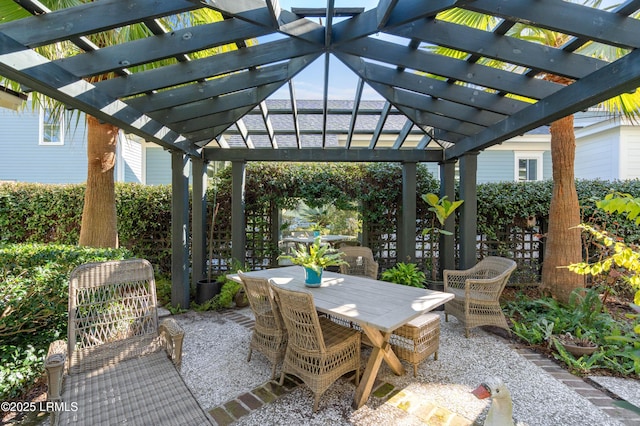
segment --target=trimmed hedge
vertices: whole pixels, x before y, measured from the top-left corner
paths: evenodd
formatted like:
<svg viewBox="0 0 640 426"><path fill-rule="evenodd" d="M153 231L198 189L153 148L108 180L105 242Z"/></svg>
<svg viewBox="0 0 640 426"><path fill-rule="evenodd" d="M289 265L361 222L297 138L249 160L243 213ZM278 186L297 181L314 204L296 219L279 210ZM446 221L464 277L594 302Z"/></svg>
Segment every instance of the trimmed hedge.
<svg viewBox="0 0 640 426"><path fill-rule="evenodd" d="M312 208L331 203L340 208L351 208L354 201L361 202L363 219L371 231L380 234L395 232L396 219L402 206L402 166L396 163L342 164L255 163L247 164L246 191L246 205L248 214L262 214L273 207L290 208L301 198ZM83 201L84 185L52 185L9 183L0 185L0 242L34 242L76 244L78 240ZM149 186L121 183L116 185L116 196L120 245L129 249L137 256L149 259L160 272L169 273L171 262L171 186ZM552 181L520 183L512 182L478 184L478 232L493 238L522 218L536 216L539 224L546 225L551 194ZM640 228L632 224L609 223L610 219L593 211L593 199L601 199L612 190L640 196L640 180L623 181L579 180L577 184L578 195L583 206L583 219L615 228L616 233L637 240L640 236ZM218 193L209 192L208 197L212 206L214 197L221 207L216 224L217 239L221 242L220 251L228 249L230 236L231 168L224 168L217 175ZM424 167L418 166L418 194L438 191L439 184ZM425 203L418 199L418 219L430 214ZM269 238L268 222L263 224L261 238Z"/></svg>
<svg viewBox="0 0 640 426"><path fill-rule="evenodd" d="M78 243L84 199L85 184L67 185L50 185L27 183L2 183L0 187L0 243L50 243L74 245ZM154 186L126 183L119 183L115 186L118 217L118 229L120 246L129 249L139 257L149 259L159 271L169 272L171 263L171 187L166 185Z"/></svg>
<svg viewBox="0 0 640 426"><path fill-rule="evenodd" d="M128 258L132 257L129 251L122 249L97 249L51 244L0 244L0 314L0 400L6 400L18 396L42 374L43 362L50 342L59 338L66 338L68 295L68 277L74 268L84 263Z"/></svg>

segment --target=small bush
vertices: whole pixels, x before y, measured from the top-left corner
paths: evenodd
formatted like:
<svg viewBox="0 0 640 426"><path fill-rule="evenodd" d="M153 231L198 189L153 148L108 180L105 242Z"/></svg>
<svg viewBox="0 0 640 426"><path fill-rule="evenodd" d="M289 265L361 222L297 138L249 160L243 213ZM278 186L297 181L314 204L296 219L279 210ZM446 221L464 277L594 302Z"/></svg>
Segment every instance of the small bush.
<svg viewBox="0 0 640 426"><path fill-rule="evenodd" d="M0 245L0 330L0 400L17 397L42 374L43 361L50 342L66 335L68 300L68 278L71 271L79 265L90 262L121 259L132 257L126 249L97 249L60 245L25 244L19 245Z"/></svg>
<svg viewBox="0 0 640 426"><path fill-rule="evenodd" d="M400 262L393 267L384 271L381 276L381 280L399 284L422 288L424 287L424 282L426 278L425 273L419 270L416 264Z"/></svg>

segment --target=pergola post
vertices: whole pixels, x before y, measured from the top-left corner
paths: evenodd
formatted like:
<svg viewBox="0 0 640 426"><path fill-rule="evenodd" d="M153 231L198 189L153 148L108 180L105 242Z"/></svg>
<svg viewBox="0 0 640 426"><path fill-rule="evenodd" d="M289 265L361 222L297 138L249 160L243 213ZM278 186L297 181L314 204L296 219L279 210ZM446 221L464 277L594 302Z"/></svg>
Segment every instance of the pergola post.
<svg viewBox="0 0 640 426"><path fill-rule="evenodd" d="M189 158L179 151L171 151L172 177L172 191L171 226L172 262L171 269L172 281L171 302L173 306L185 309L189 308L190 296L189 265L189 250L188 246L189 224Z"/></svg>
<svg viewBox="0 0 640 426"><path fill-rule="evenodd" d="M271 208L271 241L275 243L277 247L279 241L281 237L280 233L280 229L282 224L280 213L278 206L272 205ZM270 261L270 264L277 265L277 255L274 255Z"/></svg>
<svg viewBox="0 0 640 426"><path fill-rule="evenodd" d="M476 247L477 225L477 192L476 188L477 180L477 158L478 152L469 152L460 157L460 198L465 202L461 205L460 226L460 269L469 269L477 263L477 251Z"/></svg>
<svg viewBox="0 0 640 426"><path fill-rule="evenodd" d="M192 158L192 173L193 177L192 192L192 218L193 222L192 227L192 272L191 281L194 288L198 281L204 278L207 259L207 252L206 248L207 244L207 204L206 193L208 184L207 167L208 162L200 158Z"/></svg>
<svg viewBox="0 0 640 426"><path fill-rule="evenodd" d="M243 161L232 161L232 203L231 210L232 255L233 259L238 261L244 264L246 255L245 244L245 228L246 224L245 209L245 189L246 163Z"/></svg>
<svg viewBox="0 0 640 426"><path fill-rule="evenodd" d="M449 232L454 233L454 236L448 236L440 235L439 244L439 267L438 276L442 278L442 271L446 269L455 269L455 248L456 244L455 227L455 215L451 215L445 222L444 229ZM440 197L447 196L448 200L454 201L455 197L455 161L445 161L440 164Z"/></svg>
<svg viewBox="0 0 640 426"><path fill-rule="evenodd" d="M404 162L402 165L402 202L401 217L399 217L398 230L397 253L397 260L400 262L415 260L416 224L417 172L417 163L411 162Z"/></svg>

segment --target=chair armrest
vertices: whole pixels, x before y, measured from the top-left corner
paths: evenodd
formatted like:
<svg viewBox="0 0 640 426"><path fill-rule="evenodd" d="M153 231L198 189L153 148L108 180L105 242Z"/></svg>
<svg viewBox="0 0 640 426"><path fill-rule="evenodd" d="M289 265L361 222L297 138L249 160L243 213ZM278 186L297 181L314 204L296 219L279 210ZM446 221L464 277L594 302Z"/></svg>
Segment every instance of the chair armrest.
<svg viewBox="0 0 640 426"><path fill-rule="evenodd" d="M466 279L466 297L470 299L475 299L481 301L498 301L499 297L503 290L506 282L504 276L500 276L489 279Z"/></svg>
<svg viewBox="0 0 640 426"><path fill-rule="evenodd" d="M462 290L465 288L465 282L468 277L473 274L473 271L469 269L469 270L443 270L444 291L446 292L449 288L460 290Z"/></svg>
<svg viewBox="0 0 640 426"><path fill-rule="evenodd" d="M165 318L159 325L159 330L160 336L164 339L165 349L171 358L176 368L180 369L181 364L183 340L184 336L184 331L173 318Z"/></svg>
<svg viewBox="0 0 640 426"><path fill-rule="evenodd" d="M444 289L445 292L449 287L462 290L466 286L465 282L469 279L486 279L486 274L481 270L477 270L479 269L475 267L465 270L443 270Z"/></svg>
<svg viewBox="0 0 640 426"><path fill-rule="evenodd" d="M62 382L65 369L67 344L62 340L57 340L50 344L47 356L45 360L45 366L48 384L47 397L49 401L61 401Z"/></svg>
<svg viewBox="0 0 640 426"><path fill-rule="evenodd" d="M372 265L371 269L372 275L375 278L373 279L377 279L379 271L379 263L377 262L373 262Z"/></svg>

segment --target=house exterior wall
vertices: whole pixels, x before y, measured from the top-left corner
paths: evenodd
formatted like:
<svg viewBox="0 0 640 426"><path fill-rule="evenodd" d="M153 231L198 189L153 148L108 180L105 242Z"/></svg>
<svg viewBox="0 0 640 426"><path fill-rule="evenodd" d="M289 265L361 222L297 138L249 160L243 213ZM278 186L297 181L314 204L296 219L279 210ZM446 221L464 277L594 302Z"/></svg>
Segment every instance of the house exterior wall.
<svg viewBox="0 0 640 426"><path fill-rule="evenodd" d="M116 167L116 180L123 182L145 183L144 148L144 141L132 135L125 137L121 132L118 142L118 159Z"/></svg>
<svg viewBox="0 0 640 426"><path fill-rule="evenodd" d="M21 112L0 108L0 181L12 181L61 184L66 183L80 183L86 181L87 171L86 148L86 137L84 116L79 119L77 127L74 117L69 123L65 123L66 129L63 145L40 145L41 136L40 117L39 112L30 110Z"/></svg>
<svg viewBox="0 0 640 426"><path fill-rule="evenodd" d="M515 157L513 151L501 150L489 150L489 149L482 152L478 155L477 168L478 166L477 177L477 183L485 183L507 181L514 181L514 165Z"/></svg>
<svg viewBox="0 0 640 426"><path fill-rule="evenodd" d="M576 129L576 144L575 173L576 179L593 179L614 180L622 177L618 174L620 170L621 153L620 148L621 143L620 138L620 126L614 125L612 121L608 121L580 129Z"/></svg>
<svg viewBox="0 0 640 426"><path fill-rule="evenodd" d="M620 146L621 160L619 173L620 179L640 179L640 128L632 126L621 126Z"/></svg>
<svg viewBox="0 0 640 426"><path fill-rule="evenodd" d="M145 161L146 173L146 184L150 185L171 184L171 154L162 148L151 144L146 144L146 157Z"/></svg>
<svg viewBox="0 0 640 426"><path fill-rule="evenodd" d="M0 107L0 181L11 181L53 184L84 183L87 177L87 133L85 115L73 116L64 122L64 139L62 144L41 145L42 133L40 112L29 109L17 112ZM118 151L114 176L116 181L144 183L144 159L143 141L135 137L127 136L121 132L118 138Z"/></svg>
<svg viewBox="0 0 640 426"><path fill-rule="evenodd" d="M41 121L39 111L24 110L20 113L0 107L0 181L16 181L50 183L80 183L86 181L87 168L86 159L86 132L84 115L76 122L73 118L65 130L64 144L58 145L40 145ZM615 119L603 119L603 116L585 114L584 119L576 119L576 177L585 179L598 178L605 180L640 178L640 127L630 125ZM479 153L477 182L482 183L516 180L516 159L529 153L542 159L541 179L552 179L552 169L548 129L544 127L489 148ZM171 154L153 143L147 143L133 135L120 134L115 176L116 181L141 183L154 185L171 183ZM366 135L355 135L353 145L369 146L370 138ZM384 135L379 140L378 146L391 147L395 141L395 137ZM437 180L439 177L439 164L428 162L427 167ZM410 135L406 142L406 146L415 146L421 138L416 135Z"/></svg>
<svg viewBox="0 0 640 426"><path fill-rule="evenodd" d="M493 146L481 152L478 157L478 168L477 179L478 183L486 183L516 180L516 159L522 157L526 158L531 157L539 158L542 162L541 172L537 180L546 180L552 178L552 168L548 134L528 134L526 135L517 137L498 145Z"/></svg>

